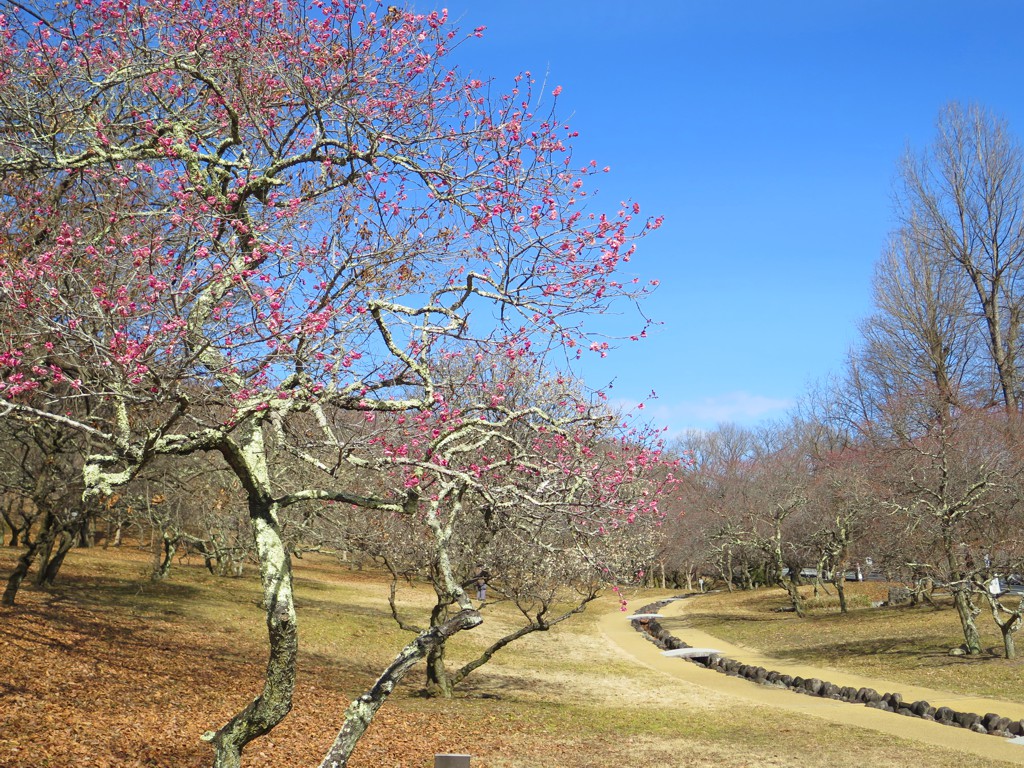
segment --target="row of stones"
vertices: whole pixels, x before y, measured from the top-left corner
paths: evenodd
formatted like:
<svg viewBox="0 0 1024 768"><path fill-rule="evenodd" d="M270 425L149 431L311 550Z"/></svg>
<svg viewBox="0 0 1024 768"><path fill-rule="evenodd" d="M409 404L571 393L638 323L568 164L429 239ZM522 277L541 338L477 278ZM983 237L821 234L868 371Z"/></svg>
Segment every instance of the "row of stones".
<svg viewBox="0 0 1024 768"><path fill-rule="evenodd" d="M745 664L716 654L708 657L690 658L693 662L731 676L741 677L763 685L788 689L799 693L864 705L876 709L938 722L942 724L968 729L977 732L1010 738L1024 735L1024 720L1014 720L991 713L982 716L975 713L955 711L948 707L933 707L926 701L905 702L899 693L880 694L872 688L854 688L850 686L840 686L815 678L804 678L767 670L763 667ZM663 650L672 650L691 647L663 628L656 619L643 618L632 621L634 628L645 633L649 640ZM639 613L656 613L667 601L644 606Z"/></svg>

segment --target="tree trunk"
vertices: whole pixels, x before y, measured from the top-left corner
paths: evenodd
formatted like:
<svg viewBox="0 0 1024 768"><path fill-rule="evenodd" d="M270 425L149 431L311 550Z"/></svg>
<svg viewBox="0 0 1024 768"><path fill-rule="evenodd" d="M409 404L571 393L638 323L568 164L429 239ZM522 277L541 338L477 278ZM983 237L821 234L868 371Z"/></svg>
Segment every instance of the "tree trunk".
<svg viewBox="0 0 1024 768"><path fill-rule="evenodd" d="M453 697L454 685L446 667L445 658L446 643L440 642L431 646L427 654L426 669L427 682L425 692L428 697L449 699Z"/></svg>
<svg viewBox="0 0 1024 768"><path fill-rule="evenodd" d="M845 589L845 571L841 569L835 572L833 583L836 589L839 601L840 608L840 612L844 614L848 613L848 607Z"/></svg>
<svg viewBox="0 0 1024 768"><path fill-rule="evenodd" d="M77 546L83 548L90 548L94 547L96 538L95 521L93 515L86 513L83 522L78 531L78 537Z"/></svg>
<svg viewBox="0 0 1024 768"><path fill-rule="evenodd" d="M155 566L151 575L151 580L156 581L163 580L168 576L178 544L178 539L164 532L162 535L162 544L163 554L161 559L159 552L155 552L154 565Z"/></svg>
<svg viewBox="0 0 1024 768"><path fill-rule="evenodd" d="M295 683L295 665L298 647L298 639L293 596L290 560L281 537L276 505L267 498L252 498L254 493L250 492L249 508L259 561L269 643L269 656L263 689L258 697L217 731L204 734L203 739L213 744L215 752L213 768L240 768L242 751L250 742L272 730L290 712Z"/></svg>
<svg viewBox="0 0 1024 768"><path fill-rule="evenodd" d="M965 643L965 648L968 654L972 655L981 654L981 641L975 620L980 611L974 604L968 586L958 585L953 588L954 602L962 627Z"/></svg>
<svg viewBox="0 0 1024 768"><path fill-rule="evenodd" d="M26 551L22 553L8 579L4 593L0 600L0 604L8 606L14 606L17 593L23 581L30 569L46 536L41 532L33 541L27 542ZM42 531L48 530L50 526L49 520L50 516L49 512L44 512L42 527Z"/></svg>
<svg viewBox="0 0 1024 768"><path fill-rule="evenodd" d="M241 768L241 753L251 741L269 732L290 712L295 684L298 643L291 563L281 534L277 503L272 500L262 429L255 427L243 446L229 440L217 447L246 490L250 523L259 563L268 638L269 654L263 688L259 695L218 730L205 732L201 739L211 743L214 749L213 768Z"/></svg>
<svg viewBox="0 0 1024 768"><path fill-rule="evenodd" d="M802 598L799 592L798 585L791 581L787 581L786 586L786 590L793 608L796 614L800 618L805 618L806 614L804 608Z"/></svg>
<svg viewBox="0 0 1024 768"><path fill-rule="evenodd" d="M12 572L8 578L7 584L3 595L0 599L0 604L7 606L13 606L15 603L15 598L22 582L30 569L35 558L38 547L38 542L32 542L19 558Z"/></svg>
<svg viewBox="0 0 1024 768"><path fill-rule="evenodd" d="M79 535L78 531L62 531L60 535L60 542L55 553L51 550L49 559L40 559L39 569L36 580L37 585L52 587L67 554L74 546Z"/></svg>
<svg viewBox="0 0 1024 768"><path fill-rule="evenodd" d="M39 566L34 579L35 586L41 586L43 582L45 566L49 563L52 555L53 546L56 538L60 533L56 528L56 523L54 517L48 515L45 523L45 527L39 533L37 537Z"/></svg>
<svg viewBox="0 0 1024 768"><path fill-rule="evenodd" d="M821 571L820 569L815 577L813 584L814 594L815 598L819 597L819 590L823 592L827 596L831 596L826 586L826 580L821 577Z"/></svg>
<svg viewBox="0 0 1024 768"><path fill-rule="evenodd" d="M1011 626L1014 622L1010 621L1000 626L1004 647L1004 654L1006 659L1013 659L1016 657L1014 636L1016 629ZM1019 627L1019 617L1016 625Z"/></svg>
<svg viewBox="0 0 1024 768"><path fill-rule="evenodd" d="M350 704L345 713L344 724L319 768L345 768L355 746L376 713L408 671L430 652L432 647L445 641L458 632L479 625L483 619L477 610L463 610L440 626L433 627L423 632L400 652L393 662L378 679L372 688Z"/></svg>
<svg viewBox="0 0 1024 768"><path fill-rule="evenodd" d="M1024 623L1024 598L1021 599L1016 609L1009 609L1002 605L998 596L993 594L986 589L984 594L989 603L993 619L1001 633L1004 647L1004 654L1006 659L1014 659L1016 655L1014 635ZM1005 622L1000 620L1001 614L1006 616Z"/></svg>
<svg viewBox="0 0 1024 768"><path fill-rule="evenodd" d="M212 550L212 546L207 542L202 542L201 547L201 551L204 561L204 565L211 575L217 575L216 568L216 559L215 554Z"/></svg>
<svg viewBox="0 0 1024 768"><path fill-rule="evenodd" d="M800 595L798 582L793 579L793 570L791 569L789 578L782 579L782 585L785 589L789 598L791 604L796 614L800 618L805 618L805 613L803 605L802 596Z"/></svg>
<svg viewBox="0 0 1024 768"><path fill-rule="evenodd" d="M846 574L849 567L849 563L845 546L840 548L833 559L833 568L830 580L836 590L839 603L840 614L848 614L848 606L847 597L845 592ZM845 529L842 530L845 535Z"/></svg>
<svg viewBox="0 0 1024 768"><path fill-rule="evenodd" d="M5 510L0 511L0 514L10 531L9 547L18 547L23 538L25 544L28 545L28 537L26 528L15 525L14 520L14 512L15 502L12 497L7 502ZM24 526L25 516L22 514L22 521ZM21 536L24 532L24 537Z"/></svg>

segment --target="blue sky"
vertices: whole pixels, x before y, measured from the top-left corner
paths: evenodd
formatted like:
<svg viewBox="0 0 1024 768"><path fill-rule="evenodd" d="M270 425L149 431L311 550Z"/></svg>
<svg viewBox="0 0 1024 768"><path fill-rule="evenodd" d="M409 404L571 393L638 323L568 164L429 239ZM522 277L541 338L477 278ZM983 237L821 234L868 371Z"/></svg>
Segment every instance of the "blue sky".
<svg viewBox="0 0 1024 768"><path fill-rule="evenodd" d="M613 168L598 186L606 208L627 197L640 202L645 213L665 215L665 227L643 242L632 267L641 278L662 282L645 310L663 324L643 343L626 345L585 370L594 386L615 379L612 396L628 402L658 392L646 413L675 432L729 421L749 425L781 416L815 381L840 370L848 348L857 340L857 321L869 313L872 270L893 225L892 194L897 162L908 146L920 152L931 141L939 109L949 101L978 102L1008 120L1013 131L1024 135L1024 47L1015 38L1024 28L1024 4L1013 0L777 0L647 0L631 3L596 0L461 0L440 4L465 32L484 24L485 35L458 50L463 68L504 86L518 71L529 70L550 89L561 84L560 111L581 134L575 156ZM425 0L415 0L418 10L431 10Z"/></svg>

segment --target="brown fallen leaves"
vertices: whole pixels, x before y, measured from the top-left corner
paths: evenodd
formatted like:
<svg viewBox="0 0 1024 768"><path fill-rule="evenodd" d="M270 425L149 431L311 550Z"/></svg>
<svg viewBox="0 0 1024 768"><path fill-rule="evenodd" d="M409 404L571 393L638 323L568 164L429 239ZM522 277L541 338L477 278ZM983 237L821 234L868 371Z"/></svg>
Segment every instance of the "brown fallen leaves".
<svg viewBox="0 0 1024 768"><path fill-rule="evenodd" d="M259 690L265 657L258 635L209 625L186 609L143 615L88 599L91 574L72 567L64 576L64 585L50 592L22 589L16 608L0 610L0 766L7 768L132 768L136 767L197 768L210 765L212 752L198 737L224 722ZM426 701L413 696L414 687L408 686L383 708L353 758L353 766L430 766L436 752L464 752L498 759L511 752L525 725L491 719L472 706L467 710L455 702ZM292 714L272 733L250 745L244 765L294 768L317 765L340 726L347 700L372 682L373 669L345 670L321 657L303 661Z"/></svg>

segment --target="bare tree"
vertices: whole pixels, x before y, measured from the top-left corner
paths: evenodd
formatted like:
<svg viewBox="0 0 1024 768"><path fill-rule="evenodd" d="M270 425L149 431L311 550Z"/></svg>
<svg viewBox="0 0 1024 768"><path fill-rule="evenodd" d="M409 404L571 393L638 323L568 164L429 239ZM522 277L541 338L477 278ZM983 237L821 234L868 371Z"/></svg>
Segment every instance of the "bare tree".
<svg viewBox="0 0 1024 768"><path fill-rule="evenodd" d="M999 404L1014 413L1019 409L1021 397L1021 324L1024 301L1019 276L1024 264L1024 161L1019 143L1004 122L979 106L964 107L954 102L945 108L939 117L935 142L926 154L918 158L908 153L901 167L902 185L898 191L899 209L910 250L927 255L917 263L935 264L936 275L945 277L959 294L959 285L948 273L949 266L959 270L973 290L973 304L984 321L983 339L990 361ZM957 351L935 348L939 360ZM934 294L937 301L946 299L941 289Z"/></svg>
<svg viewBox="0 0 1024 768"><path fill-rule="evenodd" d="M967 412L916 437L913 441L897 444L888 454L893 498L888 504L906 520L905 537L916 544L917 562L905 563L910 570L926 572L936 580L949 585L963 630L966 652L977 655L982 649L975 619L980 611L976 604L975 581L986 581L991 573L993 538L1003 534L986 522L1006 504L1004 492L1011 489L1019 472L1019 462L1001 437L1007 433L999 418L983 412Z"/></svg>
<svg viewBox="0 0 1024 768"><path fill-rule="evenodd" d="M874 313L861 326L863 341L860 364L870 377L878 396L884 400L910 393L929 394L921 400L937 421L945 418L953 409L990 402L992 393L981 353L981 340L970 300L970 282L958 266L922 247L915 238L912 227L898 232L876 268L874 280Z"/></svg>
<svg viewBox="0 0 1024 768"><path fill-rule="evenodd" d="M14 605L19 588L34 564L38 563L35 579L36 585L52 585L68 552L80 541L81 532L95 513L95 505L83 502L81 474L85 448L82 436L74 430L45 420L6 422L0 446L0 487L9 501L16 500L21 512L22 544L26 547L8 578L1 602L5 605Z"/></svg>

